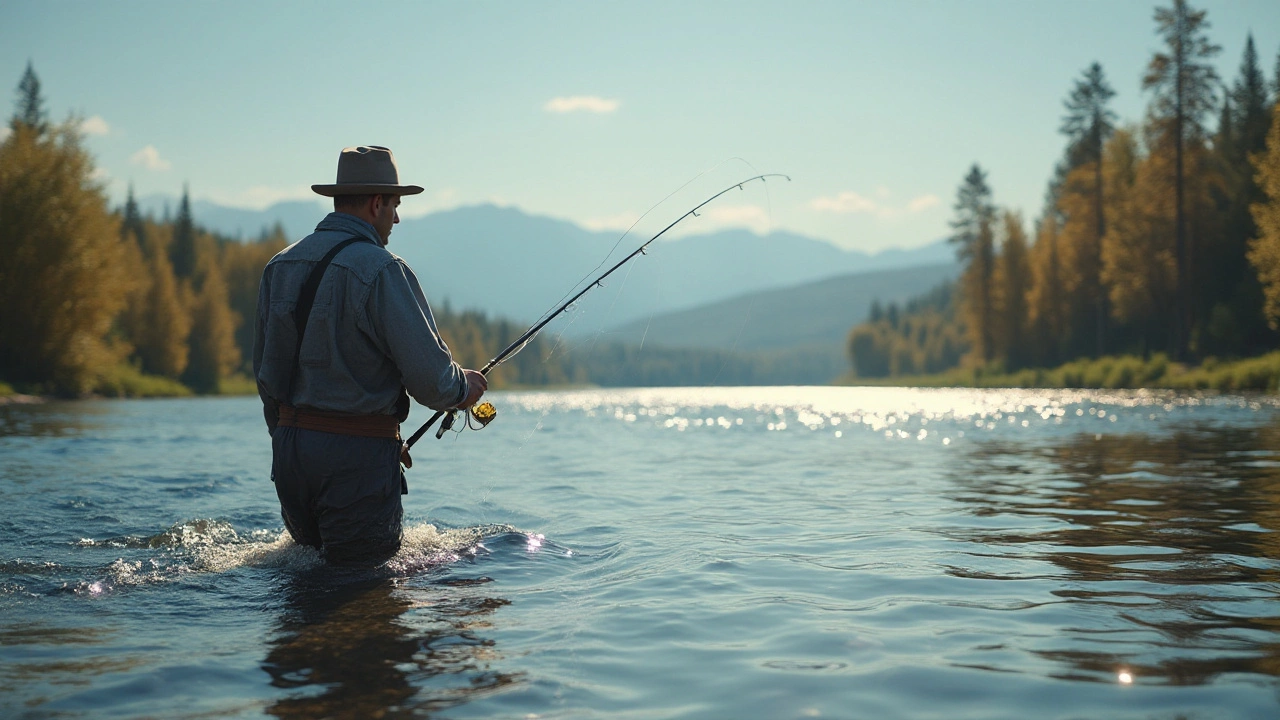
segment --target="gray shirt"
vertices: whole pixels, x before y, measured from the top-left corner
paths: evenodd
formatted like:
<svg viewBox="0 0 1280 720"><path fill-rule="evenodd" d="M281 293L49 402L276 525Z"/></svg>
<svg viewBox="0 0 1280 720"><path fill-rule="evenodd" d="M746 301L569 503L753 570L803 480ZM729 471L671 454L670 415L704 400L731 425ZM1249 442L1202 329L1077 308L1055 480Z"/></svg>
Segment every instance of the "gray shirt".
<svg viewBox="0 0 1280 720"><path fill-rule="evenodd" d="M319 224L314 233L282 250L265 267L260 286L255 332L253 364L269 427L274 427L274 402L327 411L364 415L379 414L406 416L409 409L405 391L420 403L437 410L455 406L466 397L467 385L463 372L439 334L432 312L414 273L402 259L383 248L371 224L348 214L333 212ZM361 238L335 256L318 287L296 367L297 336L293 312L302 287L315 264L336 244L353 236ZM287 398L290 373L295 373L292 396Z"/></svg>

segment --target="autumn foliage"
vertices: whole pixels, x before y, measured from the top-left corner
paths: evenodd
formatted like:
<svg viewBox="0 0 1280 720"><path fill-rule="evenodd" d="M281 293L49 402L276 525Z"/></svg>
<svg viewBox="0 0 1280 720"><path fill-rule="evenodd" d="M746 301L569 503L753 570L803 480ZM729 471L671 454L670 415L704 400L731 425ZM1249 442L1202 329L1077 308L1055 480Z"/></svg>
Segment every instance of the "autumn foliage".
<svg viewBox="0 0 1280 720"><path fill-rule="evenodd" d="M1213 357L1252 357L1280 347L1280 163L1280 76L1268 87L1250 36L1236 81L1225 89L1210 61L1220 49L1209 40L1207 14L1177 0L1155 11L1156 34L1165 46L1152 57L1141 82L1150 99L1144 119L1121 124L1107 106L1114 94L1097 62L1088 67L1067 94L1062 130L1067 140L1063 158L1053 172L1042 213L1030 233L1017 212L997 208L987 172L976 163L965 173L957 194L952 237L962 269L954 291L954 318L965 344L959 366L996 373L1057 366L1077 359L1162 353L1174 361L1198 361ZM905 374L874 360L890 352L909 355L901 340L869 341L885 320L876 318L851 330L849 348L855 373L862 378ZM922 321L909 311L899 324Z"/></svg>

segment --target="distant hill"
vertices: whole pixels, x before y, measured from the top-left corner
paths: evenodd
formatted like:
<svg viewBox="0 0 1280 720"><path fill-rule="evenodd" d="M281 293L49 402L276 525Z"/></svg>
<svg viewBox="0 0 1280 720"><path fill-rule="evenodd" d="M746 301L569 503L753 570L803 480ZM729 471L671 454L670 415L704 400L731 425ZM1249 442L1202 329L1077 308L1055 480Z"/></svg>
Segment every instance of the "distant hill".
<svg viewBox="0 0 1280 720"><path fill-rule="evenodd" d="M866 319L873 301L902 303L956 277L957 267L953 262L920 267L844 275L784 288L753 292L690 309L630 322L606 333L611 341L635 344L642 342L667 347L749 351L809 347L835 347L842 354L845 337L852 327Z"/></svg>
<svg viewBox="0 0 1280 720"><path fill-rule="evenodd" d="M197 223L206 228L227 236L248 239L255 238L278 223L283 227L287 238L296 240L310 233L331 207L322 203L318 196L316 201L304 200L279 202L263 210L228 207L201 200L192 200L192 213ZM162 218L166 211L171 214L176 212L179 199L162 195L153 195L137 199L141 212Z"/></svg>
<svg viewBox="0 0 1280 720"><path fill-rule="evenodd" d="M568 221L532 215L511 207L477 204L401 221L394 231L389 249L405 258L418 275L431 301L462 309L474 309L524 322L531 321L561 301L577 282L597 269L617 244L619 233L590 231ZM595 329L620 325L656 314L694 308L748 293L780 288L856 272L950 263L954 252L942 242L911 250L891 250L873 255L838 248L828 242L790 233L777 232L762 236L745 230L729 230L654 243L647 256L636 259L583 299L578 327ZM196 223L229 236L251 239L279 221L290 239L308 234L328 210L318 201L303 200L278 203L261 211L225 207L203 201L192 202ZM158 216L177 207L177 199L151 195L138 201L143 210ZM645 240L628 237L609 260L613 263Z"/></svg>

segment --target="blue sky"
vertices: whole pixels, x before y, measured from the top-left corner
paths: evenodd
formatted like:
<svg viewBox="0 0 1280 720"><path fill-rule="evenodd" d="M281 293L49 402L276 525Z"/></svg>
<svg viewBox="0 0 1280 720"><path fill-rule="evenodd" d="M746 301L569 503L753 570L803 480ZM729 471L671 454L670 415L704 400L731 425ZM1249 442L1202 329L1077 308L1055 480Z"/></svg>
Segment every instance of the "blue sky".
<svg viewBox="0 0 1280 720"><path fill-rule="evenodd" d="M728 197L690 230L733 224L798 232L864 251L917 246L945 237L957 185L973 161L987 169L997 202L1034 218L1064 140L1057 131L1069 86L1093 60L1100 62L1118 94L1113 105L1124 121L1140 120L1147 100L1140 89L1141 73L1159 43L1152 20L1154 1L945 0L890 2L300 2L89 2L9 0L0 5L0 81L15 89L28 60L33 61L55 120L74 112L87 119L88 141L113 200L120 201L131 181L138 195L176 194L189 182L193 197L245 208L309 196L309 184L332 181L338 150L350 144L383 144L395 150L404 179L428 188L402 206L407 216L490 200L597 228L621 228L692 177L714 168L701 182L708 189L759 172L787 172L795 181ZM1280 49L1280 3L1273 0L1201 0L1192 6L1207 9L1224 81L1235 80L1247 32L1252 32L1269 81ZM671 220L686 208L663 206Z"/></svg>

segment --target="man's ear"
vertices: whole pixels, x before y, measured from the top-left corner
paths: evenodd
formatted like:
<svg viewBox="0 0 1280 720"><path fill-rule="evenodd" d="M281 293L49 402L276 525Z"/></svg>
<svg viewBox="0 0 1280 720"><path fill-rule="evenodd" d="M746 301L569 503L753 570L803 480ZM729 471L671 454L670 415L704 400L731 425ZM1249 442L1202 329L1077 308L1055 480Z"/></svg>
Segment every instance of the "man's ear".
<svg viewBox="0 0 1280 720"><path fill-rule="evenodd" d="M371 195L367 209L373 217L377 217L383 204L382 195L375 193Z"/></svg>

